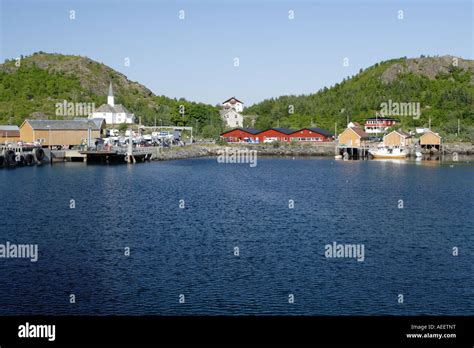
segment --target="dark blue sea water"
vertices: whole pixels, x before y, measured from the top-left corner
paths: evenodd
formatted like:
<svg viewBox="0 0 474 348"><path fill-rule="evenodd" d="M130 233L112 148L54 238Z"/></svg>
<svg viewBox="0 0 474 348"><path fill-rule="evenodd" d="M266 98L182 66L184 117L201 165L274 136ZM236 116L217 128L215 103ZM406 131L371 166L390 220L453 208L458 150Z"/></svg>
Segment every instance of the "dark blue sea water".
<svg viewBox="0 0 474 348"><path fill-rule="evenodd" d="M218 164L215 159L206 158L132 165L98 166L75 163L0 171L0 191L3 204L0 243L38 243L40 259L35 263L22 259L0 259L0 315L38 314L227 315L411 315L415 314L474 315L474 203L474 165L457 162L453 167L430 162L422 164L375 161L335 161L331 159L290 159L260 158L255 169L243 164ZM348 258L325 258L325 245L333 242L365 244L365 260L361 262ZM453 247L459 247L459 256L452 256ZM76 304L70 304L70 294L75 294ZM75 209L70 209L70 199L75 199ZM179 209L179 200L184 200L185 209ZM294 209L288 209L289 200L294 200ZM234 247L239 247L240 256L234 256ZM295 303L289 303L289 294L294 294ZM403 294L404 303L398 303L398 294ZM130 256L123 255L126 247L130 247ZM184 295L185 303L179 303L180 294ZM403 209L399 209L399 200L403 200Z"/></svg>

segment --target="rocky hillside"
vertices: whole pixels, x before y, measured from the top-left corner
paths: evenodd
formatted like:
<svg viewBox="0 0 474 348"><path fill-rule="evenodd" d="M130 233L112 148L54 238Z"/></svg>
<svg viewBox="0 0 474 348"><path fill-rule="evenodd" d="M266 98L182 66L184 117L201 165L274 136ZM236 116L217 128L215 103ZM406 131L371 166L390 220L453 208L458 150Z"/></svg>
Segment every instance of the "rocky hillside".
<svg viewBox="0 0 474 348"><path fill-rule="evenodd" d="M436 57L423 57L412 59L405 59L390 65L383 73L381 77L381 80L387 83L393 82L396 79L402 75L412 73L419 76L424 76L431 80L435 79L439 76L444 74L448 75L452 73L454 68L458 67L460 71L469 72L471 79L471 84L474 83L474 61L447 55L448 56Z"/></svg>

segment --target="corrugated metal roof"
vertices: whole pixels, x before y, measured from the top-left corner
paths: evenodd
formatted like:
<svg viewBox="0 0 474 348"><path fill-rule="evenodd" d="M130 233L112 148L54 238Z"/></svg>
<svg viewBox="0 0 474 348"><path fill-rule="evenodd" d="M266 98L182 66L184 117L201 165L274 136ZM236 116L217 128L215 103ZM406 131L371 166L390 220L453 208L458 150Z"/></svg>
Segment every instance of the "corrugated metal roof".
<svg viewBox="0 0 474 348"><path fill-rule="evenodd" d="M19 131L19 127L15 125L0 125L0 131Z"/></svg>
<svg viewBox="0 0 474 348"><path fill-rule="evenodd" d="M100 130L100 125L93 121L88 119L82 120L26 120L31 126L35 130L86 130L90 128L93 130Z"/></svg>

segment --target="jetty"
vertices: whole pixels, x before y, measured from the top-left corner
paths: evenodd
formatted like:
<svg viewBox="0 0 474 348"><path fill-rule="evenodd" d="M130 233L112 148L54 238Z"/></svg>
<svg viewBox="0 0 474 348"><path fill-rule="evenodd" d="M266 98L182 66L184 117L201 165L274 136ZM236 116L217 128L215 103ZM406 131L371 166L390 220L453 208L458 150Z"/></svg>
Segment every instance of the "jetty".
<svg viewBox="0 0 474 348"><path fill-rule="evenodd" d="M161 151L161 147L157 146L151 146L149 147L133 147L131 150L123 147L113 147L101 149L94 149L82 151L78 151L79 154L83 155L86 162L91 163L98 163L102 164L115 163L128 163L132 164L138 162L151 161L153 158L158 156Z"/></svg>

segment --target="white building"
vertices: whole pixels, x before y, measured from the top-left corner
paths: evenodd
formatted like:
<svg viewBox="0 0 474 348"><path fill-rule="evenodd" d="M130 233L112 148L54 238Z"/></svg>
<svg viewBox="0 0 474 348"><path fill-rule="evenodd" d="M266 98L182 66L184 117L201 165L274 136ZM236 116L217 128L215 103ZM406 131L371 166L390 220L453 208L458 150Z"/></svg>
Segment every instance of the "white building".
<svg viewBox="0 0 474 348"><path fill-rule="evenodd" d="M222 102L222 109L220 112L221 117L225 123L228 128L234 128L243 127L244 117L241 113L243 110L243 103L234 97Z"/></svg>
<svg viewBox="0 0 474 348"><path fill-rule="evenodd" d="M243 127L243 122L244 118L243 115L238 112L235 109L231 108L229 109L225 109L220 111L221 118L223 119L226 124L227 127L232 128L236 128Z"/></svg>
<svg viewBox="0 0 474 348"><path fill-rule="evenodd" d="M119 104L115 104L113 92L112 87L112 82L109 86L109 91L107 99L107 104L102 105L89 116L89 118L100 118L104 119L108 125L121 124L121 123L132 124L134 123L134 114L128 111L123 105Z"/></svg>
<svg viewBox="0 0 474 348"><path fill-rule="evenodd" d="M243 102L242 102L234 97L232 97L222 103L222 106L224 110L232 108L236 110L238 113L243 112Z"/></svg>
<svg viewBox="0 0 474 348"><path fill-rule="evenodd" d="M360 127L360 124L357 122L352 122L352 121L348 123L347 127L350 128L356 128Z"/></svg>

